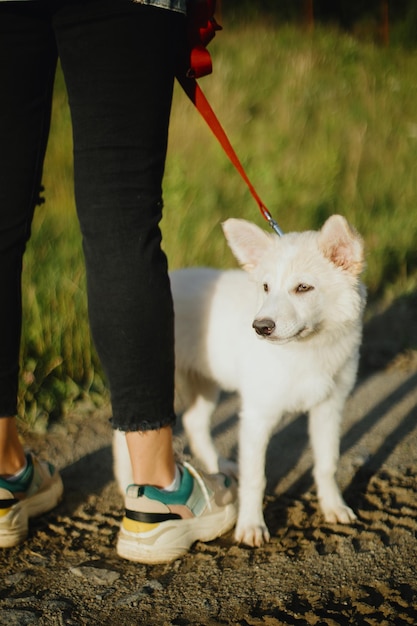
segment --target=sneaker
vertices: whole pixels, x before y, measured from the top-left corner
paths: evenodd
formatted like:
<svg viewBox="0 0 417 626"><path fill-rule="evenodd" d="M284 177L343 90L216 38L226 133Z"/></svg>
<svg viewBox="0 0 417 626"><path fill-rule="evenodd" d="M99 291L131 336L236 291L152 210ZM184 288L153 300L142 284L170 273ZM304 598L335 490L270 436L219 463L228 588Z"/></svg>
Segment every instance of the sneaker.
<svg viewBox="0 0 417 626"><path fill-rule="evenodd" d="M128 560L145 563L159 563L172 561L187 553L194 541L211 541L234 527L237 515L237 485L233 479L223 474L208 475L197 472L188 462L181 466L182 475L180 488L172 493L148 486L131 485L127 488L125 501L126 511L122 522L117 544L117 554Z"/></svg>
<svg viewBox="0 0 417 626"><path fill-rule="evenodd" d="M0 548L6 548L15 546L25 540L28 534L28 519L42 514L54 508L62 498L63 488L61 477L51 464L39 461L33 454L27 454L27 467L24 474L19 481L13 482L0 478Z"/></svg>

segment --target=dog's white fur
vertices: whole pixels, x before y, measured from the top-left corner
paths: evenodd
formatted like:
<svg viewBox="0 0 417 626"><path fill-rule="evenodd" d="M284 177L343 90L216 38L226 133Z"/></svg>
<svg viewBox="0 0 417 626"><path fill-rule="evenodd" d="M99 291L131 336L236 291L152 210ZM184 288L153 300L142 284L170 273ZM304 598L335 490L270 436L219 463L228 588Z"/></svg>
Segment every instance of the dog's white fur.
<svg viewBox="0 0 417 626"><path fill-rule="evenodd" d="M223 225L224 233L234 254L245 270L219 271L205 268L180 270L171 274L176 320L176 384L188 400L183 422L193 454L203 462L209 472L233 469L233 465L220 458L213 444L210 432L210 417L216 405L220 389L239 392L241 399L239 442L239 513L235 534L236 540L252 546L259 546L270 538L262 510L265 481L264 472L266 448L273 430L284 413L308 412L310 437L315 459L314 474L320 503L326 522L350 523L356 516L343 500L335 479L339 451L340 425L345 401L356 380L365 292L358 278L363 268L363 243L342 216L334 215L327 220L321 230L286 234L281 237L266 232L245 220L229 219ZM130 480L130 465L122 435L115 433L115 475L122 490ZM264 335L259 337L253 327L254 323Z"/></svg>

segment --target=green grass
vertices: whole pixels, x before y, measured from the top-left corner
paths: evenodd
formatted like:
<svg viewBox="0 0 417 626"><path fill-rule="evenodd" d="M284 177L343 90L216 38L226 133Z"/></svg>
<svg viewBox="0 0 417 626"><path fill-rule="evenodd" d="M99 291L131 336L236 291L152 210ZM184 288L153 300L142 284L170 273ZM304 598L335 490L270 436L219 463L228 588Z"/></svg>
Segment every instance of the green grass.
<svg viewBox="0 0 417 626"><path fill-rule="evenodd" d="M311 36L299 29L252 22L249 26L226 26L210 46L214 63L214 75L199 81L225 128L258 193L284 231L318 228L327 216L336 212L344 214L365 238L367 252L366 280L371 299L387 302L417 289L417 178L414 173L417 161L417 53L393 49L382 49L330 30L318 30ZM98 401L106 395L98 362L91 345L87 320L84 270L72 188L72 152L70 120L62 76L58 74L54 103L53 125L44 172L46 203L37 209L32 238L25 259L24 288L25 321L22 346L23 369L20 396L20 414L30 425L47 423L48 419L62 414L71 403L86 396ZM162 227L171 268L199 264L227 267L235 264L222 236L220 222L228 217L244 217L268 228L246 187L195 110L178 88L175 93L164 187L165 211Z"/></svg>

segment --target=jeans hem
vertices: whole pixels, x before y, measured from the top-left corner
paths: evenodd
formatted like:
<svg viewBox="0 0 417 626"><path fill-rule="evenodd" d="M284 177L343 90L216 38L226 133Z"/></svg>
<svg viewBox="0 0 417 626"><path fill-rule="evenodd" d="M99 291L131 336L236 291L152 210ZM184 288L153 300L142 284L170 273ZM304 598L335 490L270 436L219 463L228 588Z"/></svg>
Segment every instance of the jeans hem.
<svg viewBox="0 0 417 626"><path fill-rule="evenodd" d="M164 420L152 421L146 420L130 421L125 424L121 424L118 420L113 417L110 420L111 425L114 430L118 430L126 432L134 432L138 431L143 432L154 430L158 430L165 427L169 426L174 427L176 420L176 416L174 415Z"/></svg>

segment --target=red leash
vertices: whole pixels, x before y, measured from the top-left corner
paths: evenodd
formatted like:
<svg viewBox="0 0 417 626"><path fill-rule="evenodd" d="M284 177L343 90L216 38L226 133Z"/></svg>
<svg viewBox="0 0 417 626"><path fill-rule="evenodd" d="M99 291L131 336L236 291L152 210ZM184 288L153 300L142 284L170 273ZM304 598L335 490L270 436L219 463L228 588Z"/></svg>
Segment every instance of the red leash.
<svg viewBox="0 0 417 626"><path fill-rule="evenodd" d="M212 69L211 57L206 47L215 35L216 30L222 30L214 18L215 0L195 0L188 5L188 38L189 46L183 67L177 73L177 79L188 97L195 106L214 134L228 157L247 185L263 216L278 235L282 237L283 233L260 198L248 177L225 132L213 110L198 84L196 79L211 73Z"/></svg>

